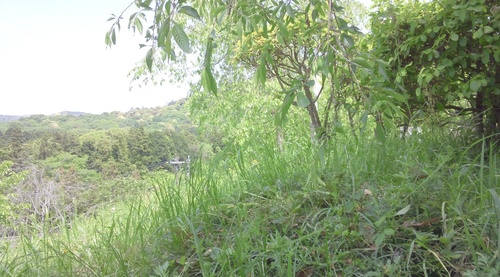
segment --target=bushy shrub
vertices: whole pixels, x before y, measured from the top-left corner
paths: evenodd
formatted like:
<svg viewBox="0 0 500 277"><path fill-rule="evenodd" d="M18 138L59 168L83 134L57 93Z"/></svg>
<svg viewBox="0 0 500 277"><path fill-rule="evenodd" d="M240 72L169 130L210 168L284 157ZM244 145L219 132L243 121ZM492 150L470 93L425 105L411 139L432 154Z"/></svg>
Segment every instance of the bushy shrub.
<svg viewBox="0 0 500 277"><path fill-rule="evenodd" d="M9 198L12 196L11 191L12 187L21 181L25 176L26 172L16 173L11 170L13 163L9 161L5 161L0 164L0 226L5 224L15 215L14 211L13 206Z"/></svg>

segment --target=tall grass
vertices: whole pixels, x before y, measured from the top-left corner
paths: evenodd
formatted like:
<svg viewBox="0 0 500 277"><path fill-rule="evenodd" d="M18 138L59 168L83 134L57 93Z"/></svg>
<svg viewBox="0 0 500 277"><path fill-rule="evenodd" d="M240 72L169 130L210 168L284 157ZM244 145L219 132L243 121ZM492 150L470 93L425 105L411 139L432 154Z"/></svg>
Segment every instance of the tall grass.
<svg viewBox="0 0 500 277"><path fill-rule="evenodd" d="M495 148L479 140L470 146L465 146L448 136L434 132L405 140L395 137L381 142L368 136L355 141L339 134L329 143L317 145L307 141L288 142L281 152L271 142L257 141L248 148L228 148L208 162L197 161L188 172L180 172L175 175L159 173L149 177L150 188L133 199L102 208L95 217L75 218L61 226L57 233L35 232L28 226L16 245L2 248L0 274L7 276L361 276L497 276L500 269L500 200L498 196L499 163Z"/></svg>

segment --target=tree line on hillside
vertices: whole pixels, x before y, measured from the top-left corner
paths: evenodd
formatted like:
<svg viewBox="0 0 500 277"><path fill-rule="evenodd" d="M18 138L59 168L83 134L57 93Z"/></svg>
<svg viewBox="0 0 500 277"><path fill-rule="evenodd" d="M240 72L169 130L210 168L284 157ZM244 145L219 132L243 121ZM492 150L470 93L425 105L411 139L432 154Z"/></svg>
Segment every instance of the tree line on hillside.
<svg viewBox="0 0 500 277"><path fill-rule="evenodd" d="M68 155L76 159L85 159L84 169L94 171L106 178L111 178L130 175L134 170L143 171L151 171L162 168L169 169L168 160L185 160L189 155L196 157L200 143L195 134L186 129L179 132L173 130L153 131L146 131L143 126L105 130L98 130L79 135L66 131L57 131L31 132L15 126L0 135L0 161L13 161L15 170L27 169L32 163L50 167L50 161L54 161L63 156L67 163L62 166L66 168L79 165L70 163L71 159L68 159Z"/></svg>
<svg viewBox="0 0 500 277"><path fill-rule="evenodd" d="M224 147L220 136L199 137L195 127L187 117L187 111L178 105L171 105L163 108L145 109L134 109L127 113L109 113L101 115L63 116L33 116L7 123L0 132L0 209L0 235L8 236L16 235L18 231L14 226L29 225L39 220L57 223L76 214L91 213L101 204L142 191L146 184L144 176L156 171L175 172L179 169L170 164L171 160L179 161L194 160L201 156L205 158ZM123 122L125 118L131 126L115 127ZM71 125L83 126L84 129L72 129ZM91 125L103 127L88 130ZM49 120L55 127L46 125Z"/></svg>
<svg viewBox="0 0 500 277"><path fill-rule="evenodd" d="M70 114L63 112L59 114L51 115L35 115L19 117L13 122L0 122L0 132L4 132L14 124L22 129L32 131L30 132L53 130L65 130L74 132L80 134L94 130L106 130L116 128L132 127L142 125L147 130L160 130L169 129L178 131L182 129L188 129L194 133L195 128L188 116L189 114L185 106L187 99L180 100L171 102L167 105L162 107L148 108L133 108L126 112L115 111L98 114L88 114L74 112Z"/></svg>
<svg viewBox="0 0 500 277"><path fill-rule="evenodd" d="M17 171L28 168L33 164L45 167L50 170L56 169L58 164L67 169L74 166L77 172L87 172L89 176L98 176L108 179L120 176L129 176L134 172L145 172L160 169L172 170L167 162L171 160L185 160L189 156L196 158L199 153L199 149L202 145L206 155L222 147L221 136L207 136L204 140L198 137L195 125L191 123L185 105L186 99L170 103L164 107L137 109L133 109L126 113L116 112L106 113L99 115L85 114L77 117L69 115L56 115L52 116L36 115L25 117L13 122L5 123L0 123L0 161L14 161L13 169ZM61 159L66 162L60 164Z"/></svg>

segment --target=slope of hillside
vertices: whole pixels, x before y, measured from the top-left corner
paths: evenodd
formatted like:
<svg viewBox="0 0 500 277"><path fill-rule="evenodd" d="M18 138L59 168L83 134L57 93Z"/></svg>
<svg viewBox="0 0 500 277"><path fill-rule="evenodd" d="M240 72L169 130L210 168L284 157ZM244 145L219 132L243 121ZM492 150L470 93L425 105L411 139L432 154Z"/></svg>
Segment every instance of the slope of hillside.
<svg viewBox="0 0 500 277"><path fill-rule="evenodd" d="M0 115L0 123L5 122L9 122L17 120L21 118L21 116L13 115Z"/></svg>
<svg viewBox="0 0 500 277"><path fill-rule="evenodd" d="M140 108L132 109L127 112L107 112L99 115L80 112L74 112L66 111L52 115L9 116L9 115L0 116L0 132L4 132L13 126L18 127L26 131L42 131L55 130L74 131L81 134L93 130L107 130L116 128L131 127L141 125L147 130L163 130L167 129L174 130L179 130L185 128L194 129L189 118L187 109L184 106L187 99L182 99L168 104L167 106L151 108Z"/></svg>

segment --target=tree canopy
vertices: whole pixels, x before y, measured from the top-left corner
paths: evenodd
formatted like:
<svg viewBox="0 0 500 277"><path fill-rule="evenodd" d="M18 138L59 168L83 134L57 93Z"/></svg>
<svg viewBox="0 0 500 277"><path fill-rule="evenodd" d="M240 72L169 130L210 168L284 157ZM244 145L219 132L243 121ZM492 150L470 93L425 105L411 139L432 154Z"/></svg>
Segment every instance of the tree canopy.
<svg viewBox="0 0 500 277"><path fill-rule="evenodd" d="M391 86L407 100L403 108L407 120L417 117L419 112L443 112L452 118L457 115L472 114L475 119L476 127L480 134L499 134L500 128L500 7L496 1L481 0L467 1L397 1L393 3L378 1L378 10L372 17L372 32L368 40L375 55L389 63L388 78L384 85Z"/></svg>
<svg viewBox="0 0 500 277"><path fill-rule="evenodd" d="M203 90L217 96L221 88L235 73L227 68L238 67L242 76L253 75L258 89L280 96L281 104L279 112L274 113L276 127L286 122L289 109L293 106L303 109L307 112L313 134L319 137L328 136L347 120L354 135L368 123L370 114L381 129L400 124L407 126L417 119L446 118L438 124L445 124L458 115L470 115L480 136L500 132L499 37L500 8L493 0L455 1L375 1L369 34L365 35L346 18L362 24L363 18L353 18L352 7L342 7L343 1L292 0L288 1L258 0L235 1L135 0L127 8L134 8L128 20L128 27L144 36L145 43L140 47L150 47L144 61L151 72L158 63L173 63L200 56L197 72ZM106 36L106 43L110 46L116 43L116 32L120 27L125 11L119 16L113 15L111 27Z"/></svg>

